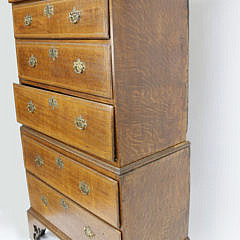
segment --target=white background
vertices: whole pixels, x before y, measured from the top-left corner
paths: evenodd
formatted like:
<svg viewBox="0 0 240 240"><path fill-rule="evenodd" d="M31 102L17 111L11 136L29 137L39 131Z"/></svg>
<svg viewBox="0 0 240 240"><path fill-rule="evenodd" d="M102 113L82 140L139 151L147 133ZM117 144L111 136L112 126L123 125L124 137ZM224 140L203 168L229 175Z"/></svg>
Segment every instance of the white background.
<svg viewBox="0 0 240 240"><path fill-rule="evenodd" d="M240 132L240 0L190 0L190 73L189 122L188 138L192 143L191 166L191 202L190 225L190 236L192 240L200 240L207 239L216 240L239 239L240 217L240 159L239 154ZM0 239L15 240L26 240L28 235L27 219L25 211L29 206L24 168L20 141L19 126L16 124L12 83L18 81L11 12L11 7L6 0L2 0L0 7L0 71L1 75L0 96L0 150L1 157L0 164Z"/></svg>

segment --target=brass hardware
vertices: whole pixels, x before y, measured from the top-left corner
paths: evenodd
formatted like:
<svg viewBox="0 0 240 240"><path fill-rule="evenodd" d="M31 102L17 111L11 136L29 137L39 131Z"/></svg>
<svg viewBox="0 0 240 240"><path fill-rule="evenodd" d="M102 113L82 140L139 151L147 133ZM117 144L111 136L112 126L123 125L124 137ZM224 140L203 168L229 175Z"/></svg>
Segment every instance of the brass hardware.
<svg viewBox="0 0 240 240"><path fill-rule="evenodd" d="M34 230L33 233L33 239L36 240L40 240L43 235L44 237L46 230L47 229L42 229L38 227L35 225L33 225Z"/></svg>
<svg viewBox="0 0 240 240"><path fill-rule="evenodd" d="M90 193L90 188L88 184L87 185L85 181L83 181L79 183L79 188L82 194L85 195L89 195Z"/></svg>
<svg viewBox="0 0 240 240"><path fill-rule="evenodd" d="M74 9L69 13L69 18L71 23L76 24L79 22L80 18L80 11L75 8L77 7L72 8Z"/></svg>
<svg viewBox="0 0 240 240"><path fill-rule="evenodd" d="M85 63L80 61L82 60L80 58L76 61L75 61L73 66L75 73L80 74L82 74L86 69Z"/></svg>
<svg viewBox="0 0 240 240"><path fill-rule="evenodd" d="M41 200L45 206L48 206L48 201L45 195L41 195Z"/></svg>
<svg viewBox="0 0 240 240"><path fill-rule="evenodd" d="M75 124L77 128L81 130L85 130L87 127L87 121L84 119L83 119L81 115L75 119Z"/></svg>
<svg viewBox="0 0 240 240"><path fill-rule="evenodd" d="M39 156L41 155L39 155L35 158L35 163L36 161L37 165L42 166L44 165L43 159Z"/></svg>
<svg viewBox="0 0 240 240"><path fill-rule="evenodd" d="M68 209L69 207L65 200L63 198L62 200L61 198L60 203L63 207L64 209Z"/></svg>
<svg viewBox="0 0 240 240"><path fill-rule="evenodd" d="M52 46L49 50L49 57L52 58L52 59L54 62L57 57L58 59L58 50L53 47Z"/></svg>
<svg viewBox="0 0 240 240"><path fill-rule="evenodd" d="M53 16L54 14L54 7L48 3L46 7L44 9L44 14L46 17L47 15L49 19L50 18L52 14Z"/></svg>
<svg viewBox="0 0 240 240"><path fill-rule="evenodd" d="M84 232L87 237L91 239L92 239L96 236L95 235L89 226L85 226L84 228Z"/></svg>
<svg viewBox="0 0 240 240"><path fill-rule="evenodd" d="M30 57L28 62L30 66L30 67L34 68L37 64L37 59L34 55L30 55L32 56Z"/></svg>
<svg viewBox="0 0 240 240"><path fill-rule="evenodd" d="M48 101L50 108L51 106L53 110L56 108L58 108L58 104L57 100L53 97L51 97Z"/></svg>
<svg viewBox="0 0 240 240"><path fill-rule="evenodd" d="M184 240L190 240L190 238L188 237Z"/></svg>
<svg viewBox="0 0 240 240"><path fill-rule="evenodd" d="M32 23L32 19L31 15L27 14L24 18L24 22L26 26L30 26Z"/></svg>
<svg viewBox="0 0 240 240"><path fill-rule="evenodd" d="M31 100L27 105L27 108L30 113L34 113L36 111L36 107L35 106L32 102Z"/></svg>
<svg viewBox="0 0 240 240"><path fill-rule="evenodd" d="M58 158L57 156L56 162L57 166L61 169L64 167L64 163L59 156Z"/></svg>

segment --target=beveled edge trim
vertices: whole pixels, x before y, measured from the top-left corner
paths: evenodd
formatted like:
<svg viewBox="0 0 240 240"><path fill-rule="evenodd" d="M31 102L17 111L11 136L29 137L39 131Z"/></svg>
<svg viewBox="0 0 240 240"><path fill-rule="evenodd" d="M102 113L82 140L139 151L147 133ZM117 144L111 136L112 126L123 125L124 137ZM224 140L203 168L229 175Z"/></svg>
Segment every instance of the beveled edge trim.
<svg viewBox="0 0 240 240"><path fill-rule="evenodd" d="M70 238L55 226L34 210L31 206L30 208L27 212L28 215L30 215L43 225L54 234L58 237L63 240L71 240L71 238Z"/></svg>
<svg viewBox="0 0 240 240"><path fill-rule="evenodd" d="M97 167L104 169L106 171L115 175L115 178L110 174L108 175L109 177L115 179L136 169L149 164L160 159L172 154L176 152L190 147L190 142L186 141L171 147L139 160L135 162L121 168L114 166L103 161L93 157L61 142L25 126L21 126L21 133L31 137L32 136L38 139L33 140L41 139L43 142L47 142L51 145L55 146L60 149L73 155L84 160L84 161L89 162L90 166L78 161L88 167L93 169L92 166L97 165ZM65 156L71 158L71 157L67 155ZM77 161L76 158L72 160ZM57 152L58 150L53 149ZM99 172L96 168L95 170ZM64 153L60 153L64 155Z"/></svg>

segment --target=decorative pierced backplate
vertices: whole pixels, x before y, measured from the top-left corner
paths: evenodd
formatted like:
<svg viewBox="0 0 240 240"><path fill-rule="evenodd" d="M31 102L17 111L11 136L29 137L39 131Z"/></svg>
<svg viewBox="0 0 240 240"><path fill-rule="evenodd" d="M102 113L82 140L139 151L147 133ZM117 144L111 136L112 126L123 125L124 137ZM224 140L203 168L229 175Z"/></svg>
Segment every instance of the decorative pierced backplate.
<svg viewBox="0 0 240 240"><path fill-rule="evenodd" d="M24 18L24 22L26 26L30 26L32 23L32 18L28 13Z"/></svg>
<svg viewBox="0 0 240 240"><path fill-rule="evenodd" d="M28 112L33 113L36 111L36 108L32 101L30 101L27 105Z"/></svg>
<svg viewBox="0 0 240 240"><path fill-rule="evenodd" d="M95 238L95 235L89 226L85 226L87 227L84 227L84 232L87 237L91 239Z"/></svg>
<svg viewBox="0 0 240 240"><path fill-rule="evenodd" d="M44 163L42 158L41 158L39 154L35 159L35 163L36 162L38 166L43 166Z"/></svg>
<svg viewBox="0 0 240 240"><path fill-rule="evenodd" d="M51 97L48 101L49 105L52 109L53 110L56 108L58 108L58 104L57 100L53 97Z"/></svg>
<svg viewBox="0 0 240 240"><path fill-rule="evenodd" d="M53 47L52 46L49 50L49 56L54 62L57 57L58 59L58 50Z"/></svg>
<svg viewBox="0 0 240 240"><path fill-rule="evenodd" d="M47 15L49 19L50 18L52 14L53 16L54 14L54 7L48 3L46 7L44 9L44 14L46 17Z"/></svg>
<svg viewBox="0 0 240 240"><path fill-rule="evenodd" d="M75 73L80 74L82 74L86 69L85 63L80 61L82 60L80 58L76 61L75 61L73 66Z"/></svg>
<svg viewBox="0 0 240 240"><path fill-rule="evenodd" d="M28 62L31 68L32 66L32 68L36 67L37 63L37 58L33 55L31 55Z"/></svg>
<svg viewBox="0 0 240 240"><path fill-rule="evenodd" d="M77 7L72 8L74 9L69 13L69 19L71 23L76 24L80 21L80 11L75 8Z"/></svg>
<svg viewBox="0 0 240 240"><path fill-rule="evenodd" d="M85 195L89 195L90 193L90 188L88 184L87 185L85 181L83 181L79 183L79 188L82 194Z"/></svg>
<svg viewBox="0 0 240 240"><path fill-rule="evenodd" d="M61 169L64 168L64 163L59 156L58 158L57 156L56 162L57 166Z"/></svg>
<svg viewBox="0 0 240 240"><path fill-rule="evenodd" d="M45 233L46 229L42 229L38 227L35 225L33 225L34 230L33 233L33 239L36 240L40 240L40 239Z"/></svg>

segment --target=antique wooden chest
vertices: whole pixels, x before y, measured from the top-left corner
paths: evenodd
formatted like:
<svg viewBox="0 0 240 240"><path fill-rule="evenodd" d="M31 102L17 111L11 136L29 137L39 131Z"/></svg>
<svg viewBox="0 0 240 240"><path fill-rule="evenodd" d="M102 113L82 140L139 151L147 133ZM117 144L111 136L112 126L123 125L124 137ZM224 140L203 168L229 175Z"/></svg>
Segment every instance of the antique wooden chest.
<svg viewBox="0 0 240 240"><path fill-rule="evenodd" d="M186 140L188 101L188 0L183 0L9 0L12 4L19 79L20 84L14 84L17 121L22 124L21 131L22 143L31 207L28 212L30 239L41 239L46 227L61 239L86 240L90 239L103 240L183 240L188 238L190 165L189 160L189 144Z"/></svg>

